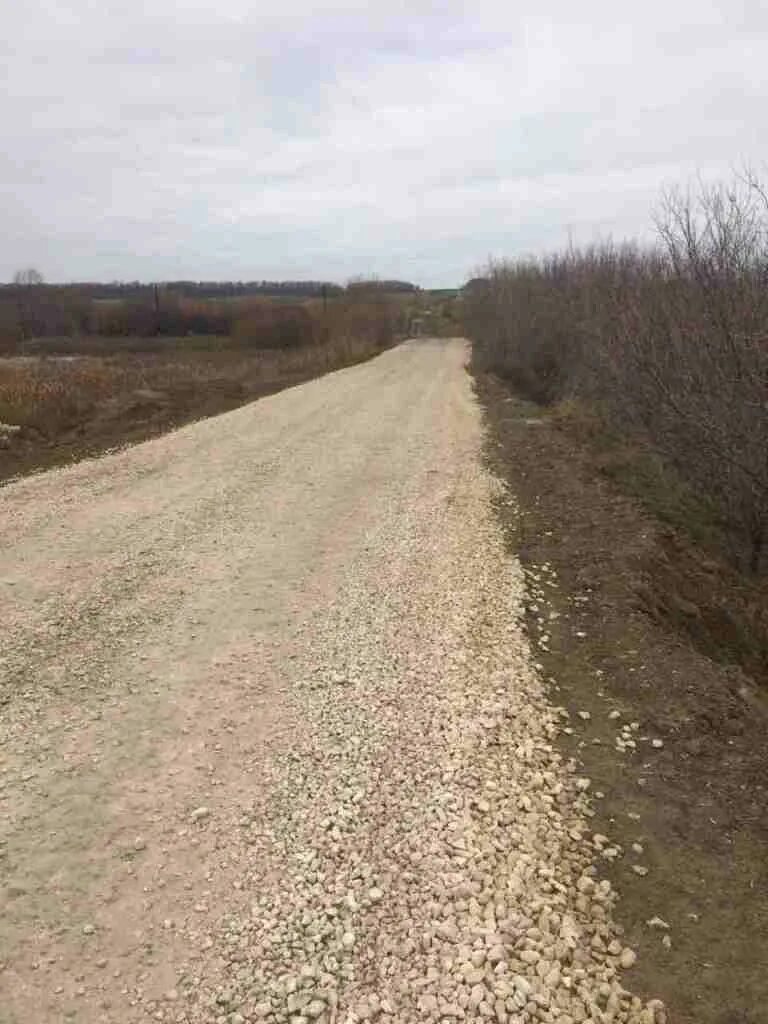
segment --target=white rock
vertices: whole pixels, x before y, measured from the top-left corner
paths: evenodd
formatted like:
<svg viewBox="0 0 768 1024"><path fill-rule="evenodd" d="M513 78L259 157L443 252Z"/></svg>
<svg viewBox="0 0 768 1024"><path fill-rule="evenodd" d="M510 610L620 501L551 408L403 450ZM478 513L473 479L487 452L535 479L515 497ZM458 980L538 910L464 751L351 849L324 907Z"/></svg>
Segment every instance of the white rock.
<svg viewBox="0 0 768 1024"><path fill-rule="evenodd" d="M489 993L483 984L479 983L472 986L470 993L469 1002L471 1006L477 1008L483 1001L487 1000Z"/></svg>
<svg viewBox="0 0 768 1024"><path fill-rule="evenodd" d="M433 1014L437 1012L438 1008L438 1002L436 996L431 993L423 993L418 1000L418 1008L422 1014Z"/></svg>
<svg viewBox="0 0 768 1024"><path fill-rule="evenodd" d="M619 964L621 968L626 970L631 968L635 964L637 957L635 951L628 947L625 947L622 951L619 957Z"/></svg>
<svg viewBox="0 0 768 1024"><path fill-rule="evenodd" d="M654 916L646 921L646 926L657 929L668 930L670 927L670 925L658 916Z"/></svg>

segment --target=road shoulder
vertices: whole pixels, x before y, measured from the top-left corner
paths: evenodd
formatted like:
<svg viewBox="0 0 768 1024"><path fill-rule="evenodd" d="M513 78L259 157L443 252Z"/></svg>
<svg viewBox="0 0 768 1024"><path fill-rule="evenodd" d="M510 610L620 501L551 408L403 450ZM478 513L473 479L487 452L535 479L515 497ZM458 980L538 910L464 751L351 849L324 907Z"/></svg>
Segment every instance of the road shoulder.
<svg viewBox="0 0 768 1024"><path fill-rule="evenodd" d="M511 394L498 380L481 374L476 381L488 428L487 457L494 472L508 484L511 498L498 503L508 542L526 570L529 593L527 623L534 651L553 687L552 699L569 709L571 734L563 737L569 753L580 760L593 783L595 845L606 852L606 871L621 893L617 915L639 957L626 982L641 995L662 997L677 1024L761 1024L768 1021L768 979L763 958L768 942L768 830L765 822L767 713L765 700L741 669L709 660L671 620L649 616L644 599L653 568L669 560L669 532L601 477L586 451L563 434L542 411Z"/></svg>

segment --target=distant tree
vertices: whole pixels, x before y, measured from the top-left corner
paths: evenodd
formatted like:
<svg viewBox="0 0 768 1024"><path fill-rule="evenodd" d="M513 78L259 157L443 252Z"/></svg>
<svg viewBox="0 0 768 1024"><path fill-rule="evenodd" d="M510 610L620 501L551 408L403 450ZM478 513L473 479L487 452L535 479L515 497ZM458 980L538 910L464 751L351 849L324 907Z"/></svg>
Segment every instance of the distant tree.
<svg viewBox="0 0 768 1024"><path fill-rule="evenodd" d="M44 279L41 273L34 268L27 268L15 272L13 280L14 284L24 286L32 286L44 284Z"/></svg>
<svg viewBox="0 0 768 1024"><path fill-rule="evenodd" d="M383 280L374 275L353 277L347 281L347 292L363 292L394 293L404 292L413 293L418 291L417 286L410 282L395 280Z"/></svg>
<svg viewBox="0 0 768 1024"><path fill-rule="evenodd" d="M14 284L23 289L18 298L18 312L19 332L22 341L34 335L37 319L37 291L44 281L42 274L34 268L27 268L17 271L14 275Z"/></svg>

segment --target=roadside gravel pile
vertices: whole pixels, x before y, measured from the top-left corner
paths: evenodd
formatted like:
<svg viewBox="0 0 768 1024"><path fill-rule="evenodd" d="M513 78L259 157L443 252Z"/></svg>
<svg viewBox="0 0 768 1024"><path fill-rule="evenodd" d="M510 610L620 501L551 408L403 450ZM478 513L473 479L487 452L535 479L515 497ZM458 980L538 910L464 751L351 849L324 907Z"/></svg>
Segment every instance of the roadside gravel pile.
<svg viewBox="0 0 768 1024"><path fill-rule="evenodd" d="M600 1022L664 1024L666 1015L660 1002L645 1004L622 986L621 972L636 960L611 916L616 894L592 867L587 784L553 747L563 712L548 704L521 626L525 582L518 567L507 560L491 509L493 483L477 464L463 467L459 503L417 501L418 517L408 514L407 501L369 541L365 561L351 567L346 584L327 619L309 629L295 697L307 729L272 767L273 807L254 847L249 905L224 920L215 952L227 961L227 983L207 987L204 974L184 987L186 1008L176 1019L240 1024L244 1021L312 1022L496 1021L500 1024Z"/></svg>

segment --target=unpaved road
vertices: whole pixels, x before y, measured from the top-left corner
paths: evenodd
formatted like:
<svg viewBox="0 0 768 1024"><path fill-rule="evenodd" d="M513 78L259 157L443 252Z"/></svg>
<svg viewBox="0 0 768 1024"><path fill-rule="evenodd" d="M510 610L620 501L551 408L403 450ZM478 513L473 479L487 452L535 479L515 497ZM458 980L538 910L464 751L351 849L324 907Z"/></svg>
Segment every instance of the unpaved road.
<svg viewBox="0 0 768 1024"><path fill-rule="evenodd" d="M463 342L417 341L351 368L112 456L14 483L0 492L2 650L0 1022L129 1022L360 1021L617 1021L662 1024L664 1011L627 993L633 954L622 945L612 891L594 868L585 783L556 751L561 714L549 705L521 627L522 571L506 554L492 505L501 490L482 465L482 420L466 374Z"/></svg>

